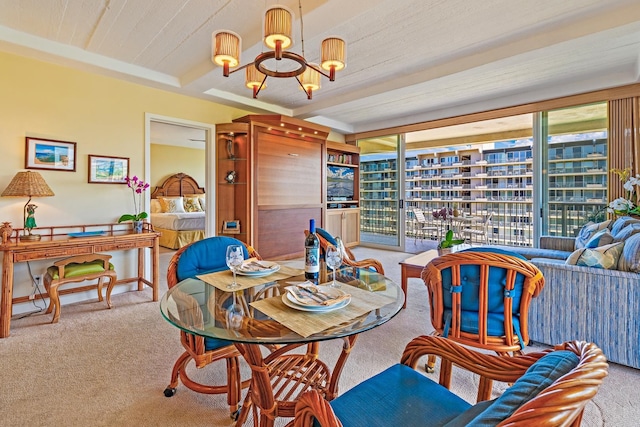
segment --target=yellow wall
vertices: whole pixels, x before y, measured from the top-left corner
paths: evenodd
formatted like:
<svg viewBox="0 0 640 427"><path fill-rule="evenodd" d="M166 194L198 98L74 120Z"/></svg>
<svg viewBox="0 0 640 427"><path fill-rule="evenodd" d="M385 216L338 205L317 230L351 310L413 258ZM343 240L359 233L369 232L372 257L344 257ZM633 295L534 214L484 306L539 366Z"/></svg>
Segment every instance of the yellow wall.
<svg viewBox="0 0 640 427"><path fill-rule="evenodd" d="M193 177L197 181L200 186L205 187L205 150L157 144L151 143L151 164L150 179L151 189L161 185L169 176L181 172L185 173Z"/></svg>
<svg viewBox="0 0 640 427"><path fill-rule="evenodd" d="M0 146L2 150L2 167L0 171L0 191L4 190L16 172L24 169L25 136L29 136L77 142L76 172L39 171L55 193L54 197L34 199L37 206L36 219L39 226L115 222L120 215L132 212L131 194L124 185L87 184L87 158L88 154L130 157L130 173L144 176L145 113L154 114L205 123L226 123L249 112L185 96L5 53L0 53ZM0 221L11 221L15 227L21 227L23 206L26 201L21 198L0 198ZM31 287L25 264L17 264L15 274L14 296L29 294ZM41 274L46 264L32 263L33 274ZM123 259L124 268L130 269L129 260Z"/></svg>

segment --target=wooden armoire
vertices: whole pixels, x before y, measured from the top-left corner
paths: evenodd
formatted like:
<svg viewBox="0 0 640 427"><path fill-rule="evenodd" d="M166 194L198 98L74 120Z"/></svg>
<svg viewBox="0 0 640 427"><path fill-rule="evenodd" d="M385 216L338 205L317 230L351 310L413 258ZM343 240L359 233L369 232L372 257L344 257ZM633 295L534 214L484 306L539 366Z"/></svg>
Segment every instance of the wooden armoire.
<svg viewBox="0 0 640 427"><path fill-rule="evenodd" d="M217 234L231 236L251 245L266 259L287 259L301 256L304 252L304 230L309 228L309 219L315 219L318 226L322 225L325 214L326 144L329 128L289 117L278 115L248 115L229 123L216 125L217 143L216 176L216 212Z"/></svg>

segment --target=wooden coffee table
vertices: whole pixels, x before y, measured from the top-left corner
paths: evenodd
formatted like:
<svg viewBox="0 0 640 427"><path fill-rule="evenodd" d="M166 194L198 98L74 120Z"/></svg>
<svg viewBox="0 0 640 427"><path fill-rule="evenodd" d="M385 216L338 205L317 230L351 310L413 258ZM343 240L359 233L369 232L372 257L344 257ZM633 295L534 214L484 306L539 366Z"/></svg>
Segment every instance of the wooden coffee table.
<svg viewBox="0 0 640 427"><path fill-rule="evenodd" d="M423 270L427 263L438 256L437 250L429 250L422 253L415 255L404 260L399 263L401 267L401 286L404 293L404 303L402 308L406 308L408 281L409 278L420 278L422 270Z"/></svg>

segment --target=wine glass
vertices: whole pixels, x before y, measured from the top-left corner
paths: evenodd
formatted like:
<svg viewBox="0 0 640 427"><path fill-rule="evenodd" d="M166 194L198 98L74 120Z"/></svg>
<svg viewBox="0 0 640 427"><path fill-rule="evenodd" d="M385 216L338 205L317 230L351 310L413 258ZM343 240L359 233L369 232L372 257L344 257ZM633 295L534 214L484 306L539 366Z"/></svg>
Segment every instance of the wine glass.
<svg viewBox="0 0 640 427"><path fill-rule="evenodd" d="M227 309L226 315L227 327L233 330L237 330L241 328L244 315L245 314L242 305L237 302L236 297L236 291L232 291L233 297L233 303Z"/></svg>
<svg viewBox="0 0 640 427"><path fill-rule="evenodd" d="M236 283L236 271L239 266L243 264L244 258L243 250L241 245L228 245L226 253L226 263L228 267L229 267L233 274L233 282L226 287L229 289L235 289L240 286Z"/></svg>
<svg viewBox="0 0 640 427"><path fill-rule="evenodd" d="M333 275L333 280L330 286L338 288L342 286L336 281L336 269L342 265L342 254L340 249L335 246L331 245L327 247L326 256L326 263L328 267L332 269Z"/></svg>

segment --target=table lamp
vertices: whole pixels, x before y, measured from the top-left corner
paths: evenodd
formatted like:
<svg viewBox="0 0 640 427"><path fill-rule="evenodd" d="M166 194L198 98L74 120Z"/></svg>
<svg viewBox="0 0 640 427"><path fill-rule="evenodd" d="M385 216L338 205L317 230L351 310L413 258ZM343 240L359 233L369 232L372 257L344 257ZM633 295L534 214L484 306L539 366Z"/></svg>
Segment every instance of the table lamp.
<svg viewBox="0 0 640 427"><path fill-rule="evenodd" d="M16 174L5 190L1 194L2 197L29 197L29 198L23 209L23 216L24 234L20 236L20 240L40 240L41 236L37 234L32 234L31 230L37 226L35 220L34 213L37 206L31 203L31 197L39 197L54 196L53 192L39 173L32 171L23 171Z"/></svg>

